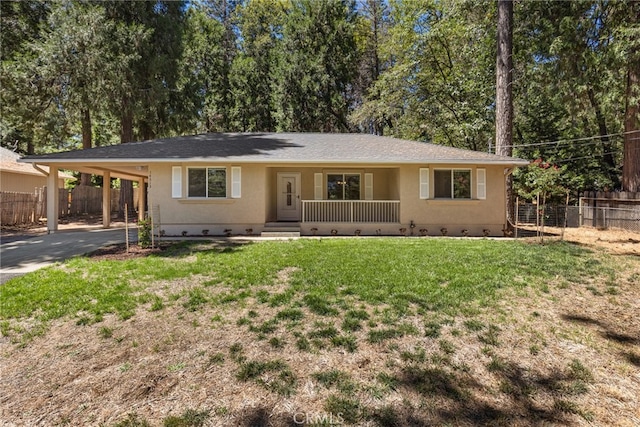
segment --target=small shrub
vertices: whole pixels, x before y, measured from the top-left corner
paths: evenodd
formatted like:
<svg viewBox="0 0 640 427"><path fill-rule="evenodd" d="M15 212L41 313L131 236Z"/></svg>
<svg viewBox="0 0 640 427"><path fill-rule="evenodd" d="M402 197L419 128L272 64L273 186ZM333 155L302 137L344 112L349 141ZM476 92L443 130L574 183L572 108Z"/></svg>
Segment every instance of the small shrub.
<svg viewBox="0 0 640 427"><path fill-rule="evenodd" d="M151 247L152 243L152 225L151 220L147 218L148 219L138 220L138 243L141 248L147 248Z"/></svg>

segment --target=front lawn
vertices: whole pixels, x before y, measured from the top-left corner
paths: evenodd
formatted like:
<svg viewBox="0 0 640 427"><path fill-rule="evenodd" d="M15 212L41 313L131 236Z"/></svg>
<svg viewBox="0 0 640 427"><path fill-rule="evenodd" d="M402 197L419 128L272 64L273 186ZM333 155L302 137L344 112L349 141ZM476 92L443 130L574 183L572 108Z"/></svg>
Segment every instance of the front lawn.
<svg viewBox="0 0 640 427"><path fill-rule="evenodd" d="M205 241L179 243L149 257L119 261L80 258L12 280L0 287L1 387L10 396L0 402L1 417L15 423L131 425L323 425L516 424L612 422L637 419L638 378L629 375L640 366L637 330L639 261L635 257L610 255L565 243L541 245L526 242L463 239L355 238L351 239L307 239L224 245Z"/></svg>

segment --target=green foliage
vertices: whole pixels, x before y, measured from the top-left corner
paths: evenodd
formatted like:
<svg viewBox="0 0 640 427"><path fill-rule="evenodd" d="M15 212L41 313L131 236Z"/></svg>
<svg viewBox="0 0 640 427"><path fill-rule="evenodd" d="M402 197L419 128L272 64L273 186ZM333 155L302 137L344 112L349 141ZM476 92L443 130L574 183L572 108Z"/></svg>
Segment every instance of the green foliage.
<svg viewBox="0 0 640 427"><path fill-rule="evenodd" d="M538 159L524 168L520 168L514 172L515 189L518 195L528 200L535 200L539 196L540 202L549 201L554 197L563 196L567 194L567 189L562 184L564 176L565 168L558 168L557 166L548 164L540 159Z"/></svg>
<svg viewBox="0 0 640 427"><path fill-rule="evenodd" d="M152 224L150 219L144 219L138 221L138 242L139 246L143 248L147 248L151 247L152 243Z"/></svg>

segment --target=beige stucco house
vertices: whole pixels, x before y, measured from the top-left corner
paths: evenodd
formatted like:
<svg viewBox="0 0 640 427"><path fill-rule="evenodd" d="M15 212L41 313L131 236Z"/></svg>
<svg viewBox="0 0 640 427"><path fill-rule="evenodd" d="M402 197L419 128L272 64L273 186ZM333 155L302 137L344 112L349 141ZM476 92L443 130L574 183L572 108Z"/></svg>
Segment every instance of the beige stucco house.
<svg viewBox="0 0 640 427"><path fill-rule="evenodd" d="M231 235L283 233L310 235L441 235L444 228L449 235L501 235L506 221L505 179L515 167L526 165L528 161L426 143L362 134L258 133L221 133L178 137L28 157L20 161L51 167L52 171L61 168L135 180L143 187L148 183L148 214L164 235ZM57 219L52 216L48 220L50 232L57 230ZM104 225L109 226L107 214Z"/></svg>
<svg viewBox="0 0 640 427"><path fill-rule="evenodd" d="M34 193L45 187L47 182L48 167L36 169L32 165L24 163L19 163L18 160L21 156L17 153L0 146L0 192ZM76 178L66 173L58 172L58 186L62 188L64 187L65 180L71 180Z"/></svg>

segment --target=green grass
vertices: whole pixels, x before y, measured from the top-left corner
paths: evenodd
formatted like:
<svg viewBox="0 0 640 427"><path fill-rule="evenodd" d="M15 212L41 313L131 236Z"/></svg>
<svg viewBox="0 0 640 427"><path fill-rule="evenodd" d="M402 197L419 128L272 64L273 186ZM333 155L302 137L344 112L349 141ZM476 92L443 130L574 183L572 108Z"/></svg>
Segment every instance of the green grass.
<svg viewBox="0 0 640 427"><path fill-rule="evenodd" d="M360 329L364 321L375 324L366 311L354 309L354 302L374 305L387 304L388 308L381 321L392 326L370 336L373 342L406 333L392 324L415 309L454 316L470 303L487 306L495 303L501 290L539 285L562 276L569 282L578 282L580 278L616 275L613 269L599 260L588 250L564 243L556 243L543 246L514 241L379 238L365 239L272 241L221 249L215 247L203 248L202 243L180 243L157 255L123 261L97 261L82 257L10 280L0 288L0 320L33 318L43 323L66 316L76 317L84 324L100 322L105 314L114 313L124 320L132 316L139 305L146 304L151 311L159 311L179 297L181 306L188 311L197 311L208 305L237 304L250 297L274 306L287 305L279 311L278 319L295 322L303 318L305 310L318 315L332 317L344 314L342 329L351 332ZM180 295L170 295L165 302L146 287L155 282L187 279L195 274L205 278L205 287L195 287ZM277 283L278 272L287 267L297 268L289 277L289 287L280 293L270 293L264 288ZM426 334L435 338L439 335L440 326L434 321ZM226 294L220 299L213 294L218 286L224 286ZM273 323L255 326L264 333L270 333ZM495 331L485 331L482 336L489 341L495 340ZM12 333L12 327L3 322L2 333ZM468 330L477 330L479 325L467 324Z"/></svg>

